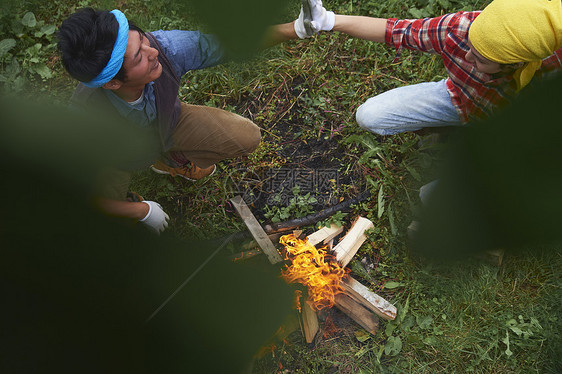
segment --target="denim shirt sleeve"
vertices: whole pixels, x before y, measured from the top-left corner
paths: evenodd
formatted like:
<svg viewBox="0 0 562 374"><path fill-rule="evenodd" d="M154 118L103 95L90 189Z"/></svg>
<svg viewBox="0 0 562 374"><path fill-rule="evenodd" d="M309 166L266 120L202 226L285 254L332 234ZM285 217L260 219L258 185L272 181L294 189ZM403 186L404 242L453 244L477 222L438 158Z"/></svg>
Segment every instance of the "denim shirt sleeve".
<svg viewBox="0 0 562 374"><path fill-rule="evenodd" d="M214 35L204 34L198 31L189 31L175 30L167 31L159 30L151 33L157 39L174 68L179 78L189 71L214 66L224 62L225 58L224 48L220 44L218 40Z"/></svg>

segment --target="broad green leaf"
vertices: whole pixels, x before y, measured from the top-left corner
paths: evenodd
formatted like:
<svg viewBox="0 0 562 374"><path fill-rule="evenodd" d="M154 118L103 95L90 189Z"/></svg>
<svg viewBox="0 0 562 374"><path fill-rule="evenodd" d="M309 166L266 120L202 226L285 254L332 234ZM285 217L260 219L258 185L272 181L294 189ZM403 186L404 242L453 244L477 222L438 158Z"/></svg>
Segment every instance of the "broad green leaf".
<svg viewBox="0 0 562 374"><path fill-rule="evenodd" d="M22 91L26 84L26 80L23 75L18 75L14 80L12 84L13 92L18 92Z"/></svg>
<svg viewBox="0 0 562 374"><path fill-rule="evenodd" d="M52 73L50 69L44 64L38 64L33 67L33 70L38 74L44 79L50 78L52 77Z"/></svg>
<svg viewBox="0 0 562 374"><path fill-rule="evenodd" d="M519 327L514 326L510 326L510 328L513 332L519 336L521 336L523 332Z"/></svg>
<svg viewBox="0 0 562 374"><path fill-rule="evenodd" d="M44 46L40 43L37 43L32 46L33 47L28 48L29 51L33 51L32 50L38 53L40 52L43 47Z"/></svg>
<svg viewBox="0 0 562 374"><path fill-rule="evenodd" d="M400 322L402 322L404 321L406 316L409 309L409 299L410 297L409 294L405 304L403 308L400 309L399 314L399 318Z"/></svg>
<svg viewBox="0 0 562 374"><path fill-rule="evenodd" d="M395 329L396 329L397 325L394 323L387 323L386 330L385 328L385 333L387 337L390 337Z"/></svg>
<svg viewBox="0 0 562 374"><path fill-rule="evenodd" d="M5 70L5 74L6 73L10 76L14 77L21 72L21 67L17 59L15 58L13 58L10 64L8 64Z"/></svg>
<svg viewBox="0 0 562 374"><path fill-rule="evenodd" d="M14 39L8 38L9 39L4 39L1 41L0 42L0 57L2 57L11 49L15 46L16 46L16 42Z"/></svg>
<svg viewBox="0 0 562 374"><path fill-rule="evenodd" d="M403 331L407 331L411 329L414 325L415 321L414 322L414 317L410 314L408 314L400 323L401 328Z"/></svg>
<svg viewBox="0 0 562 374"><path fill-rule="evenodd" d="M378 211L377 216L378 214L378 219L379 217L380 219L384 212L384 194L383 187L382 184L379 190L377 203Z"/></svg>
<svg viewBox="0 0 562 374"><path fill-rule="evenodd" d="M417 316L416 319L416 321L418 325L421 329L428 329L433 321L433 318L430 316Z"/></svg>
<svg viewBox="0 0 562 374"><path fill-rule="evenodd" d="M413 345L411 346L415 346L423 343L423 341L422 336L415 334L408 334L406 339L407 343Z"/></svg>
<svg viewBox="0 0 562 374"><path fill-rule="evenodd" d="M436 335L443 335L444 333L442 329L438 326L434 326L433 329L433 334Z"/></svg>
<svg viewBox="0 0 562 374"><path fill-rule="evenodd" d="M402 348L402 342L400 338L392 336L392 337L388 338L387 342L385 346L385 353L386 355L395 356L399 354Z"/></svg>
<svg viewBox="0 0 562 374"><path fill-rule="evenodd" d="M366 331L364 330L359 330L354 332L356 339L360 342L364 342L369 339L370 339L371 335Z"/></svg>
<svg viewBox="0 0 562 374"><path fill-rule="evenodd" d="M423 343L431 346L435 345L437 341L435 337L433 336L428 336L423 339Z"/></svg>
<svg viewBox="0 0 562 374"><path fill-rule="evenodd" d="M37 23L34 13L30 12L27 12L22 19L21 23L25 26L30 27L35 27Z"/></svg>
<svg viewBox="0 0 562 374"><path fill-rule="evenodd" d="M405 284L400 282L390 281L386 283L385 282L384 288L388 289L392 289L404 286Z"/></svg>
<svg viewBox="0 0 562 374"><path fill-rule="evenodd" d="M45 35L53 35L56 30L56 26L54 25L45 25L41 28L41 32Z"/></svg>

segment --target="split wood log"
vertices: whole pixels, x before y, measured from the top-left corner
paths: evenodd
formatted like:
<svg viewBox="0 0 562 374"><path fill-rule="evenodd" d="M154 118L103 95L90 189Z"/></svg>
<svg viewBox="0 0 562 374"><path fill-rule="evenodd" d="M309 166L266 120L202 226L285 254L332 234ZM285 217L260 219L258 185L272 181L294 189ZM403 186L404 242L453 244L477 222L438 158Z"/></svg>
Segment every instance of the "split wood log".
<svg viewBox="0 0 562 374"><path fill-rule="evenodd" d="M252 240L248 242L241 245L241 249L244 250L251 250L257 247L259 247L258 243L254 240ZM283 235L282 234L277 234L271 234L267 235L272 242L275 243L279 243L279 238Z"/></svg>
<svg viewBox="0 0 562 374"><path fill-rule="evenodd" d="M324 227L315 232L311 234L307 237L308 241L311 245L315 246L319 243L327 244L329 241L338 235L343 231L343 227L333 224L329 227Z"/></svg>
<svg viewBox="0 0 562 374"><path fill-rule="evenodd" d="M346 295L347 295L385 320L395 320L397 311L396 307L383 298L371 291L365 286L350 276L347 279L340 281L340 285L344 290Z"/></svg>
<svg viewBox="0 0 562 374"><path fill-rule="evenodd" d="M310 305L305 299L301 306L301 327L307 343L312 343L319 329L319 325L317 313Z"/></svg>
<svg viewBox="0 0 562 374"><path fill-rule="evenodd" d="M280 242L279 241L279 240L282 235L283 234L277 233L273 234L269 234L267 235L268 237L274 244L275 245ZM246 248L249 250L251 250L251 248L259 247L259 244L255 241L257 240L253 240L251 241L242 248ZM263 251L260 251L260 253L263 253Z"/></svg>
<svg viewBox="0 0 562 374"><path fill-rule="evenodd" d="M348 209L351 205L356 204L369 198L371 195L369 191L364 191L354 198L340 203L316 213L300 218L278 223L274 223L264 226L265 232L270 233L289 231L296 228L314 224L335 214L336 212Z"/></svg>
<svg viewBox="0 0 562 374"><path fill-rule="evenodd" d="M370 333L374 335L378 331L379 318L372 312L349 296L344 293L341 293L335 296L335 306L347 315Z"/></svg>
<svg viewBox="0 0 562 374"><path fill-rule="evenodd" d="M334 247L333 251L337 261L341 264L342 267L346 267L366 239L365 231L375 226L368 218L360 217L359 216L343 239Z"/></svg>
<svg viewBox="0 0 562 374"><path fill-rule="evenodd" d="M275 264L282 261L282 258L278 251L261 226L244 201L241 196L236 196L230 200L255 240L266 255L269 261L273 264Z"/></svg>

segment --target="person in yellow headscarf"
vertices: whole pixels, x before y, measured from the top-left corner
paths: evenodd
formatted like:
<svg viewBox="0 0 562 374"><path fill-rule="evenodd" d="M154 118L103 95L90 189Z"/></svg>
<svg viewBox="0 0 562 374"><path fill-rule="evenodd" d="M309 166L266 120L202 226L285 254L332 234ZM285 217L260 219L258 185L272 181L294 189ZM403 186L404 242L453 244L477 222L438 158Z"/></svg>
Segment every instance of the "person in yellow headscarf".
<svg viewBox="0 0 562 374"><path fill-rule="evenodd" d="M473 22L469 31L469 39L472 46L481 56L490 61L500 64L515 65L517 68L514 75L518 91L530 82L536 71L540 68L542 60L561 47L562 41L562 2L558 0L494 0Z"/></svg>
<svg viewBox="0 0 562 374"><path fill-rule="evenodd" d="M510 101L536 74L562 68L562 5L560 0L495 0L482 11L461 11L432 18L416 19L378 18L372 17L339 15L325 10L321 0L308 0L311 4L311 27L314 33L322 31L336 31L369 41L384 43L400 52L403 48L436 54L441 57L449 77L439 82L428 82L398 87L370 98L357 109L356 118L359 125L372 132L382 135L389 135L407 131L415 131L423 128L464 124L476 118L485 118Z"/></svg>

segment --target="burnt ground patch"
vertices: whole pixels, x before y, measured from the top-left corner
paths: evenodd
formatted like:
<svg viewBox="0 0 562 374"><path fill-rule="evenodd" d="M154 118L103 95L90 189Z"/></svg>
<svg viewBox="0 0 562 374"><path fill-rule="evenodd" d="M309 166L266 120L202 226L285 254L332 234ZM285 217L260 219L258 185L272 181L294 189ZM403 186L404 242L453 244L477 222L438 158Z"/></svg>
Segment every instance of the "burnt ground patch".
<svg viewBox="0 0 562 374"><path fill-rule="evenodd" d="M228 165L240 169L239 180L233 180L237 190L252 207L252 211L260 221L267 221L266 211L274 207L287 209L296 204L307 205L307 209L296 209L292 212L301 216L308 212L321 210L353 197L366 188L363 174L357 163L357 156L350 153L350 147L343 142L341 118L335 118L331 112L327 111L310 116L310 102L305 94L311 89L302 77L285 78L273 92L257 91L249 95L243 96L241 101L234 103L237 111L262 127L262 143L266 144L270 154L263 158L261 162L249 168L242 164ZM265 118L260 114L266 111L270 116ZM262 161L268 158L270 162Z"/></svg>

